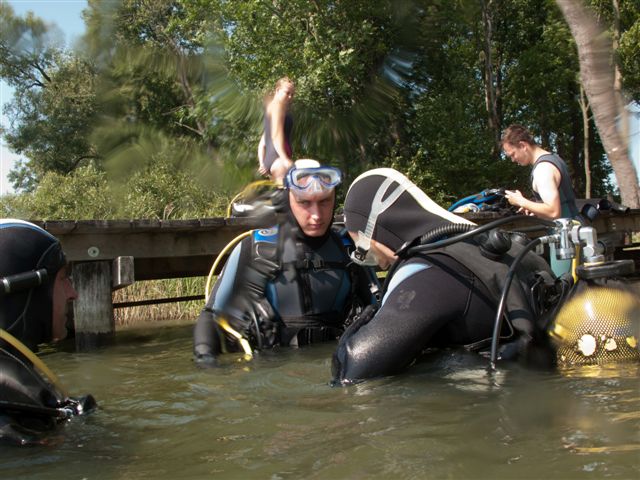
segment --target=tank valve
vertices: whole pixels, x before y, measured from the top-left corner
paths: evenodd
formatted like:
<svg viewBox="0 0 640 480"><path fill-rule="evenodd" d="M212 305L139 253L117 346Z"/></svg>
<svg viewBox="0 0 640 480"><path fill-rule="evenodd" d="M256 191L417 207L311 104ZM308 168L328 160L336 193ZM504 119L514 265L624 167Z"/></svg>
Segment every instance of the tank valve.
<svg viewBox="0 0 640 480"><path fill-rule="evenodd" d="M563 260L575 258L577 254L577 246L581 246L581 251L585 264L590 265L603 263L605 260L603 253L603 246L597 240L597 232L594 227L584 226L570 219L564 218L556 220L555 234L553 237L558 245L556 249L556 254L557 258Z"/></svg>
<svg viewBox="0 0 640 480"><path fill-rule="evenodd" d="M562 260L571 259L576 256L576 249L572 237L572 219L562 218L555 221L556 225L556 232L559 238L559 245L556 250L556 254L557 258Z"/></svg>

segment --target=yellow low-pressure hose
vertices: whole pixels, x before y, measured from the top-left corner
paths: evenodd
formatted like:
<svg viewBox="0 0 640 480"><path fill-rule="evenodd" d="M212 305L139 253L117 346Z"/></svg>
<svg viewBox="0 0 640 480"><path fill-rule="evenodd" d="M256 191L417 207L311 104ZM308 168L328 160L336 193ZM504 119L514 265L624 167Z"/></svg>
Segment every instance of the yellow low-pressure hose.
<svg viewBox="0 0 640 480"><path fill-rule="evenodd" d="M578 281L577 267L581 265L579 260L580 254L580 246L577 246L576 251L576 255L572 260L571 272L574 284Z"/></svg>
<svg viewBox="0 0 640 480"><path fill-rule="evenodd" d="M241 346L244 352L246 360L250 360L253 356L251 347L247 339L242 336L241 334L231 327L226 319L222 317L217 317L216 322L227 332L237 339Z"/></svg>
<svg viewBox="0 0 640 480"><path fill-rule="evenodd" d="M69 397L68 391L64 388L56 375L48 368L44 362L23 343L15 337L5 330L0 328L0 339L4 340L25 356L46 378L65 398Z"/></svg>
<svg viewBox="0 0 640 480"><path fill-rule="evenodd" d="M229 242L223 249L216 258L212 266L207 279L205 287L205 303L208 301L211 287L211 281L214 275L215 270L216 271L221 260L239 241L252 234L255 230L249 230L239 235Z"/></svg>

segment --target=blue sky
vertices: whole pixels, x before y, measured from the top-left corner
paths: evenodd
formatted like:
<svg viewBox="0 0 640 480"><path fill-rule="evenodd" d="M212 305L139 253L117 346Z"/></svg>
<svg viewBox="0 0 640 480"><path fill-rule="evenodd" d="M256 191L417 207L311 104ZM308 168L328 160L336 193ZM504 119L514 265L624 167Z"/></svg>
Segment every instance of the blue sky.
<svg viewBox="0 0 640 480"><path fill-rule="evenodd" d="M84 33L85 26L80 13L87 5L87 0L12 0L7 2L11 5L16 15L23 16L30 11L47 23L53 23L64 33L66 46L71 46L77 37ZM0 138L0 195L11 191L10 185L5 178L19 156L9 151ZM13 89L0 80L0 102L2 106L13 97ZM3 113L0 122L4 126L8 126L8 120Z"/></svg>

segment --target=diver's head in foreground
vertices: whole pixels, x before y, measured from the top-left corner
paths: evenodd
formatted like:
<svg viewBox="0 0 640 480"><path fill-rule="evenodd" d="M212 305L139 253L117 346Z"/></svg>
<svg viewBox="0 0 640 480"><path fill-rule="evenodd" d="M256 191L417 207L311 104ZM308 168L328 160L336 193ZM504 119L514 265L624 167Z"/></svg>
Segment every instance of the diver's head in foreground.
<svg viewBox="0 0 640 480"><path fill-rule="evenodd" d="M11 334L33 350L38 344L66 338L66 313L70 304L77 296L67 272L65 255L57 238L32 223L11 219L0 219L0 274L3 284L3 294L0 304L0 327ZM11 283L12 278L22 278L21 282Z"/></svg>

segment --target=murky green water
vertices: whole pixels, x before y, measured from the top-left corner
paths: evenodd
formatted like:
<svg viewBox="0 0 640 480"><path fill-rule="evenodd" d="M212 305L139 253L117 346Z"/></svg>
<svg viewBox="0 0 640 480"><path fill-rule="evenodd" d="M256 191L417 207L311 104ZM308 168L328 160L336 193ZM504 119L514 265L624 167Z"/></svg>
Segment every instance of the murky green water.
<svg viewBox="0 0 640 480"><path fill-rule="evenodd" d="M331 344L264 355L248 365L230 357L223 366L208 370L196 369L191 360L191 327L176 327L121 334L117 345L89 354L58 352L44 358L75 394L94 393L101 410L67 424L57 445L31 448L3 448L0 452L0 479L151 479L250 478L264 479L313 478L388 479L443 478L640 479L640 369L638 365L583 371L582 375L562 376L556 373L531 372L514 365L489 378L485 362L475 356L453 357L447 352L413 368L409 374L346 388L329 388Z"/></svg>

